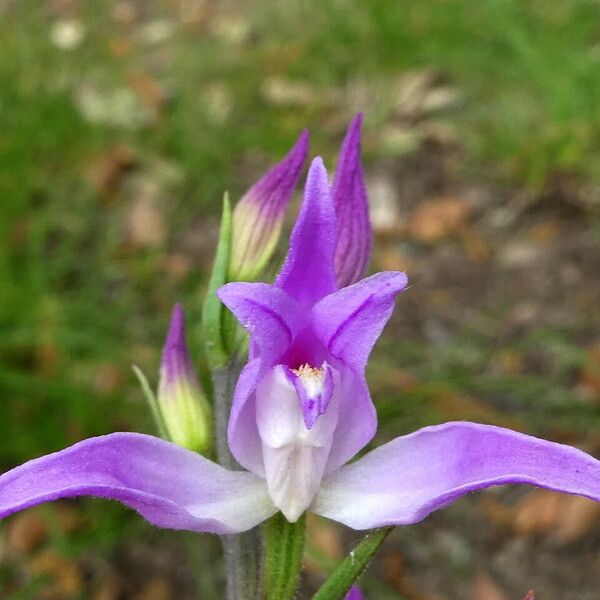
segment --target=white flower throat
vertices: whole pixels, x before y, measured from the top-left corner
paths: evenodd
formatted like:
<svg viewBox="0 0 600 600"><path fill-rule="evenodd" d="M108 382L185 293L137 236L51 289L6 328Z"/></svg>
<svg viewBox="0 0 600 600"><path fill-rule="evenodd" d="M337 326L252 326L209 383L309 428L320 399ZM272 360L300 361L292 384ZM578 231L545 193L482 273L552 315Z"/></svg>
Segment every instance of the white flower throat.
<svg viewBox="0 0 600 600"><path fill-rule="evenodd" d="M319 395L323 392L325 380L326 372L325 368L315 367L307 363L301 365L298 369L291 369L292 372L299 378L307 393L308 397L313 398Z"/></svg>
<svg viewBox="0 0 600 600"><path fill-rule="evenodd" d="M326 466L338 417L337 400L335 390L339 377L338 372L325 364L320 368L304 364L297 369L292 369L279 365L270 370L258 385L256 392L256 417L261 440L265 474L269 493L274 503L290 522L295 522L308 507L318 491ZM319 416L309 430L306 426L297 386L300 382L308 399L317 398L326 389L327 369L331 370L333 393L325 412ZM294 376L300 381L293 381Z"/></svg>

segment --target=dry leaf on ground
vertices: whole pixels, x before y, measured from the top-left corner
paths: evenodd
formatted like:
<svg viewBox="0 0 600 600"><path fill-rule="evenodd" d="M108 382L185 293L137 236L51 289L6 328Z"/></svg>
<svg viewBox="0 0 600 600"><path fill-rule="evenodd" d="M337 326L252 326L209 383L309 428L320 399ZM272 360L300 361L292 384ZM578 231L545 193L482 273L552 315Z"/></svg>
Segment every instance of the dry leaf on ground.
<svg viewBox="0 0 600 600"><path fill-rule="evenodd" d="M407 224L407 233L412 237L426 243L434 243L446 237L454 235L460 232L467 226L471 213L471 206L467 200L459 198L441 197L422 202L412 213Z"/></svg>

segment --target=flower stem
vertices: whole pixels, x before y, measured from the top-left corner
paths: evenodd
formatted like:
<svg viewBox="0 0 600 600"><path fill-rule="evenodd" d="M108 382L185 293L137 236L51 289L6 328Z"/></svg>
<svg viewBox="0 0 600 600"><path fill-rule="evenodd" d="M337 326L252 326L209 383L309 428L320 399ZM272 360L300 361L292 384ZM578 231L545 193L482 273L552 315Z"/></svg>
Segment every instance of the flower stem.
<svg viewBox="0 0 600 600"><path fill-rule="evenodd" d="M247 532L235 535L226 535L221 537L223 543L227 584L226 600L261 600L262 544L262 539L259 527ZM241 361L235 357L222 367L215 368L212 372L214 400L216 447L218 462L226 468L234 470L241 468L229 450L227 435L227 426L235 384L241 370Z"/></svg>
<svg viewBox="0 0 600 600"><path fill-rule="evenodd" d="M295 523L290 523L280 512L264 524L265 544L265 554L264 587L266 600L290 600L294 598L300 575L305 542L306 524L306 513Z"/></svg>
<svg viewBox="0 0 600 600"><path fill-rule="evenodd" d="M313 595L312 600L342 600L345 596L351 587L366 568L383 543L387 536L394 527L385 527L373 531L365 536L357 546L351 551L349 556L340 564L334 572L318 591Z"/></svg>

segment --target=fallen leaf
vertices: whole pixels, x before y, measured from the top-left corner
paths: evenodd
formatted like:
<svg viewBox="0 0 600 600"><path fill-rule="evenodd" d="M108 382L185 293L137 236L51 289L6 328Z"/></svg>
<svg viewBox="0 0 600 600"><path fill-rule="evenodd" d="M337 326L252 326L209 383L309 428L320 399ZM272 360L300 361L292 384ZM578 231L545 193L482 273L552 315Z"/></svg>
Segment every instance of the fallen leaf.
<svg viewBox="0 0 600 600"><path fill-rule="evenodd" d="M41 600L69 600L79 596L81 594L83 586L83 579L79 569L75 562L57 554L54 551L46 550L29 561L26 567L29 572L32 576L42 576L50 578L50 582L45 583L43 591L38 597Z"/></svg>
<svg viewBox="0 0 600 600"><path fill-rule="evenodd" d="M126 236L127 242L136 248L158 247L163 244L166 237L166 225L163 214L159 205L159 191L154 183L145 180L139 182L139 187L136 198L130 207L126 219Z"/></svg>
<svg viewBox="0 0 600 600"><path fill-rule="evenodd" d="M545 245L552 241L561 232L562 228L561 223L555 220L548 220L534 224L529 230L528 235L531 240L540 245Z"/></svg>
<svg viewBox="0 0 600 600"><path fill-rule="evenodd" d="M501 353L497 358L497 364L504 375L517 375L523 373L524 366L523 355L519 352L515 350L509 350Z"/></svg>
<svg viewBox="0 0 600 600"><path fill-rule="evenodd" d="M588 395L599 401L600 399L600 343L596 343L587 349L587 357L585 362L580 371L579 376L580 384L585 388Z"/></svg>
<svg viewBox="0 0 600 600"><path fill-rule="evenodd" d="M114 21L122 24L129 25L135 22L138 18L138 11L134 2L127 0L117 0L113 5L111 11L111 16Z"/></svg>
<svg viewBox="0 0 600 600"><path fill-rule="evenodd" d="M467 226L471 211L471 207L468 201L460 198L442 197L422 202L411 215L407 224L407 231L410 236L426 243L433 243L448 236L454 235L460 232Z"/></svg>
<svg viewBox="0 0 600 600"><path fill-rule="evenodd" d="M135 596L135 600L172 600L174 596L172 588L168 581L162 578L157 577L150 580L139 594Z"/></svg>
<svg viewBox="0 0 600 600"><path fill-rule="evenodd" d="M452 420L468 420L485 423L489 423L517 430L523 430L523 425L516 418L504 415L492 407L468 395L450 390L440 389L432 394L431 401L431 406L441 413L445 419Z"/></svg>
<svg viewBox="0 0 600 600"><path fill-rule="evenodd" d="M114 575L110 575L102 578L95 586L90 596L92 600L120 600L123 596L122 586L119 578Z"/></svg>
<svg viewBox="0 0 600 600"><path fill-rule="evenodd" d="M308 544L310 549L314 549L314 553L307 553L306 560L306 568L310 571L323 575L325 572L322 558L324 557L336 564L344 557L344 551L339 528L327 521L313 514L309 514L307 524L307 528ZM310 556L315 553L318 556Z"/></svg>
<svg viewBox="0 0 600 600"><path fill-rule="evenodd" d="M574 542L582 538L594 527L600 526L600 505L592 500L578 496L574 496L546 490L535 490L527 495L514 506L506 506L494 498L488 496L483 498L481 504L487 516L497 524L503 527L508 527L518 535L525 537L539 535L546 535L555 544L561 546Z"/></svg>
<svg viewBox="0 0 600 600"><path fill-rule="evenodd" d="M105 363L98 366L94 382L94 390L101 394L108 394L117 390L125 381L125 374L123 369L119 364L113 363Z"/></svg>
<svg viewBox="0 0 600 600"><path fill-rule="evenodd" d="M413 262L397 248L391 248L381 247L381 245L375 245L373 259L373 263L382 271L396 271L413 272Z"/></svg>
<svg viewBox="0 0 600 600"><path fill-rule="evenodd" d="M47 539L48 531L46 523L40 511L36 509L31 509L17 514L7 521L6 528L6 544L8 549L18 554L28 554L42 545Z"/></svg>
<svg viewBox="0 0 600 600"><path fill-rule="evenodd" d="M165 257L162 265L166 274L175 281L181 281L188 275L193 267L193 260L189 255L181 253L173 253L166 256Z"/></svg>
<svg viewBox="0 0 600 600"><path fill-rule="evenodd" d="M88 175L99 195L103 199L108 199L114 195L120 188L124 176L134 168L137 162L137 156L135 151L131 147L123 145L116 145L111 147L96 159L88 169Z"/></svg>
<svg viewBox="0 0 600 600"><path fill-rule="evenodd" d="M133 71L128 74L128 82L132 89L152 116L154 121L158 121L162 115L167 99L167 94L161 85L152 77L148 74L140 71Z"/></svg>
<svg viewBox="0 0 600 600"><path fill-rule="evenodd" d="M121 59L128 57L132 54L134 47L133 41L127 37L118 37L110 39L107 43L109 52L116 58Z"/></svg>
<svg viewBox="0 0 600 600"><path fill-rule="evenodd" d="M479 235L473 231L467 228L463 228L460 232L460 238L467 255L469 259L475 262L482 262L489 259L491 255L491 249L490 245L485 238Z"/></svg>
<svg viewBox="0 0 600 600"><path fill-rule="evenodd" d="M421 591L422 587L407 573L405 562L401 553L394 549L386 552L383 558L383 575L386 582L391 588L407 600L441 600L438 596Z"/></svg>
<svg viewBox="0 0 600 600"><path fill-rule="evenodd" d="M508 600L507 596L501 588L487 575L483 573L479 573L475 577L472 583L469 598L472 600Z"/></svg>
<svg viewBox="0 0 600 600"><path fill-rule="evenodd" d="M529 494L512 509L512 519L511 528L519 535L524 536L528 536L545 533L552 529L557 525L563 506L563 495L556 492L546 491L536 491Z"/></svg>

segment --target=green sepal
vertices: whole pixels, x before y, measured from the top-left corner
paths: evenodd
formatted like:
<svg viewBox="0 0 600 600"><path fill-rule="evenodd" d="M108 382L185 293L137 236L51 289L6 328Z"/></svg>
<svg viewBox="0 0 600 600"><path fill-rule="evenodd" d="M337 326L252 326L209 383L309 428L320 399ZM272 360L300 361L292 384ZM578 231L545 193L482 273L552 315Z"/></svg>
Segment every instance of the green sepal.
<svg viewBox="0 0 600 600"><path fill-rule="evenodd" d="M224 326L226 310L216 294L217 289L227 282L231 249L232 231L232 214L228 194L224 193L223 207L219 238L212 273L209 281L207 293L203 306L202 319L203 337L206 347L208 361L211 369L217 368L226 364L229 354L226 339L226 334Z"/></svg>
<svg viewBox="0 0 600 600"><path fill-rule="evenodd" d="M312 600L343 600L349 590L366 568L378 550L393 527L385 527L373 531L366 535L356 547L351 551L349 555L337 568L318 591L313 595Z"/></svg>
<svg viewBox="0 0 600 600"><path fill-rule="evenodd" d="M264 596L266 600L293 600L299 581L304 550L306 531L306 513L304 513L296 523L289 523L282 513L278 512L265 523L264 528L265 557L263 581Z"/></svg>
<svg viewBox="0 0 600 600"><path fill-rule="evenodd" d="M137 365L132 365L132 369L140 384L145 398L150 408L151 412L159 433L160 437L169 441L172 441L169 435L158 405L157 399L149 384L145 375Z"/></svg>

